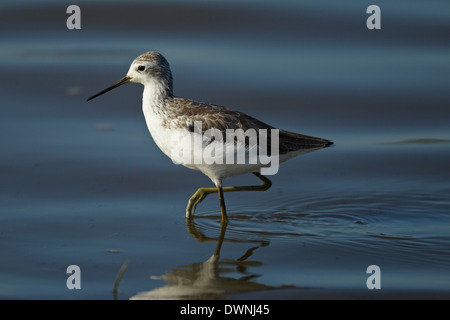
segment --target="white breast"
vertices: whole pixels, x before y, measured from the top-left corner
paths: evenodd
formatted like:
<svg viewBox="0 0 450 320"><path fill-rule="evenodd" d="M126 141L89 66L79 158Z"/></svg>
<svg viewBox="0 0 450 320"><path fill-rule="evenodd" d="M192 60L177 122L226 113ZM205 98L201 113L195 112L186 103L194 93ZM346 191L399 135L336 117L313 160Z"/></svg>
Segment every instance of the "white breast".
<svg viewBox="0 0 450 320"><path fill-rule="evenodd" d="M199 170L209 177L215 183L227 177L240 174L259 171L263 164L259 162L255 162L239 164L239 162L229 162L228 159L235 159L236 154L246 154L245 159L248 159L248 150L245 150L245 145L241 145L240 148L233 148L233 142L230 149L226 148L222 143L217 140L213 142L200 134L191 132L185 128L177 128L177 123L169 124L171 117L166 113L169 111L164 108L164 100L159 96L160 92L153 86L146 85L144 90L143 99L143 111L148 129L158 147L176 164L180 164L194 170Z"/></svg>

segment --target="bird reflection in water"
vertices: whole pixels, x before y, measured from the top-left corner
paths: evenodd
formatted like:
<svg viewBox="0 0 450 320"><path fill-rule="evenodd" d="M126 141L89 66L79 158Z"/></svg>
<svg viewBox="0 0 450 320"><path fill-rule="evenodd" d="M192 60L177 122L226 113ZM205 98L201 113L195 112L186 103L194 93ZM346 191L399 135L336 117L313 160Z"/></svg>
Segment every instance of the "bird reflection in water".
<svg viewBox="0 0 450 320"><path fill-rule="evenodd" d="M213 238L205 236L197 227L193 219L187 219L187 228L189 233L200 242L213 241L217 241L217 245L213 254L209 259L204 262L193 263L173 269L161 276L151 276L152 279L166 280L167 284L161 287L145 292L141 292L130 298L133 299L228 299L234 294L288 288L293 288L293 286L268 286L251 280L259 276L253 273L249 273L247 268L260 266L261 262L248 260L255 250L268 245L269 241L252 241L259 244L250 248L239 258L235 260L229 259L220 259L220 252L224 241L248 242L248 240L241 241L237 240L229 240L225 239L225 234L227 226L227 222L222 221L219 238ZM226 275L237 273L243 275L237 279Z"/></svg>

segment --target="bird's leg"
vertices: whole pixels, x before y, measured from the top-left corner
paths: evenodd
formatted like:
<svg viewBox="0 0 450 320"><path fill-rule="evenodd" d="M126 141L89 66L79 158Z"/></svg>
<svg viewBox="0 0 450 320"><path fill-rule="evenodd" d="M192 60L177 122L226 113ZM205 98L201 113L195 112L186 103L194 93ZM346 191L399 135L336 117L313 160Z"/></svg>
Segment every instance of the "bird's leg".
<svg viewBox="0 0 450 320"><path fill-rule="evenodd" d="M228 218L227 217L225 203L223 193L223 188L221 184L220 184L217 186L218 190L219 198L221 210L222 220L223 223L227 223L228 222Z"/></svg>
<svg viewBox="0 0 450 320"><path fill-rule="evenodd" d="M186 209L186 218L192 218L194 214L196 208L199 203L209 194L219 192L219 199L222 203L223 200L223 206L221 205L222 217L224 216L225 208L225 204L223 198L223 193L221 197L220 195L219 188L199 188L189 200L188 205ZM257 186L241 186L221 187L222 192L251 191L264 191L270 188L273 183L266 177L257 172L252 173L264 182L264 184Z"/></svg>
<svg viewBox="0 0 450 320"><path fill-rule="evenodd" d="M271 187L272 183L268 178L264 176L257 172L253 172L253 174L263 181L263 185L255 186L238 186L224 187L223 190L224 192L245 191L265 191Z"/></svg>
<svg viewBox="0 0 450 320"><path fill-rule="evenodd" d="M193 216L197 206L208 194L215 193L217 192L217 188L199 188L189 200L188 205L186 209L186 218L190 218Z"/></svg>

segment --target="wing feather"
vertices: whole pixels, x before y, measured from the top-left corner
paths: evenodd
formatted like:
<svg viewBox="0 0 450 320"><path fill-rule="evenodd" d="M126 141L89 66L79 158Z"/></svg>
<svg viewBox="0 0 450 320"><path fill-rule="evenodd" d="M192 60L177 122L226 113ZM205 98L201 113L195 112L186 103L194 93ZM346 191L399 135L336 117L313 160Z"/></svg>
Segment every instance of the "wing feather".
<svg viewBox="0 0 450 320"><path fill-rule="evenodd" d="M175 103L171 103L172 108L175 106L177 110L171 113L176 117L175 122L177 126L184 127L193 133L194 121L201 121L202 125L202 133L209 129L215 128L222 132L224 139L227 128L235 130L241 129L245 132L249 129L253 129L257 130L263 129L267 130L267 138L268 150L270 150L271 130L276 128L248 115L244 113L228 109L222 106L202 103L182 98L173 98ZM327 147L333 144L331 141L317 137L309 136L285 130L279 129L279 154L283 154L294 151L309 149L314 149Z"/></svg>

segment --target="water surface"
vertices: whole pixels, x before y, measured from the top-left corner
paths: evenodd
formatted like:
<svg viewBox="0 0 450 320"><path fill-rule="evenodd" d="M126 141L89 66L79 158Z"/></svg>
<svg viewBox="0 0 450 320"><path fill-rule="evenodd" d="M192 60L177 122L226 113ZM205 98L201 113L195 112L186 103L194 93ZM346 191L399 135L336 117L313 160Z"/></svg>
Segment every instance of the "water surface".
<svg viewBox="0 0 450 320"><path fill-rule="evenodd" d="M382 30L370 31L365 26L367 2L343 1L283 1L258 3L185 1L128 2L78 1L82 11L82 30L66 29L66 6L57 1L30 1L0 2L1 39L0 50L1 87L0 156L0 297L4 299L100 299L159 298L296 299L325 298L450 298L450 211L450 96L448 92L450 75L448 1L377 1L382 11ZM213 186L206 176L174 164L158 150L146 128L141 109L141 85L127 85L86 104L86 98L123 77L135 56L152 49L163 53L171 64L177 95L241 110L277 127L334 140L335 146L283 163L269 191L225 194L230 222L221 228L218 198L211 194L199 205L194 222L186 224L184 214L188 199L200 186ZM381 270L381 290L369 290L366 285L368 265L378 265ZM68 290L66 268L75 264L81 268L81 290ZM253 175L225 180L227 186L259 183ZM115 296L112 292L115 277L125 261L130 261ZM221 243L219 258L211 258L218 249Z"/></svg>

